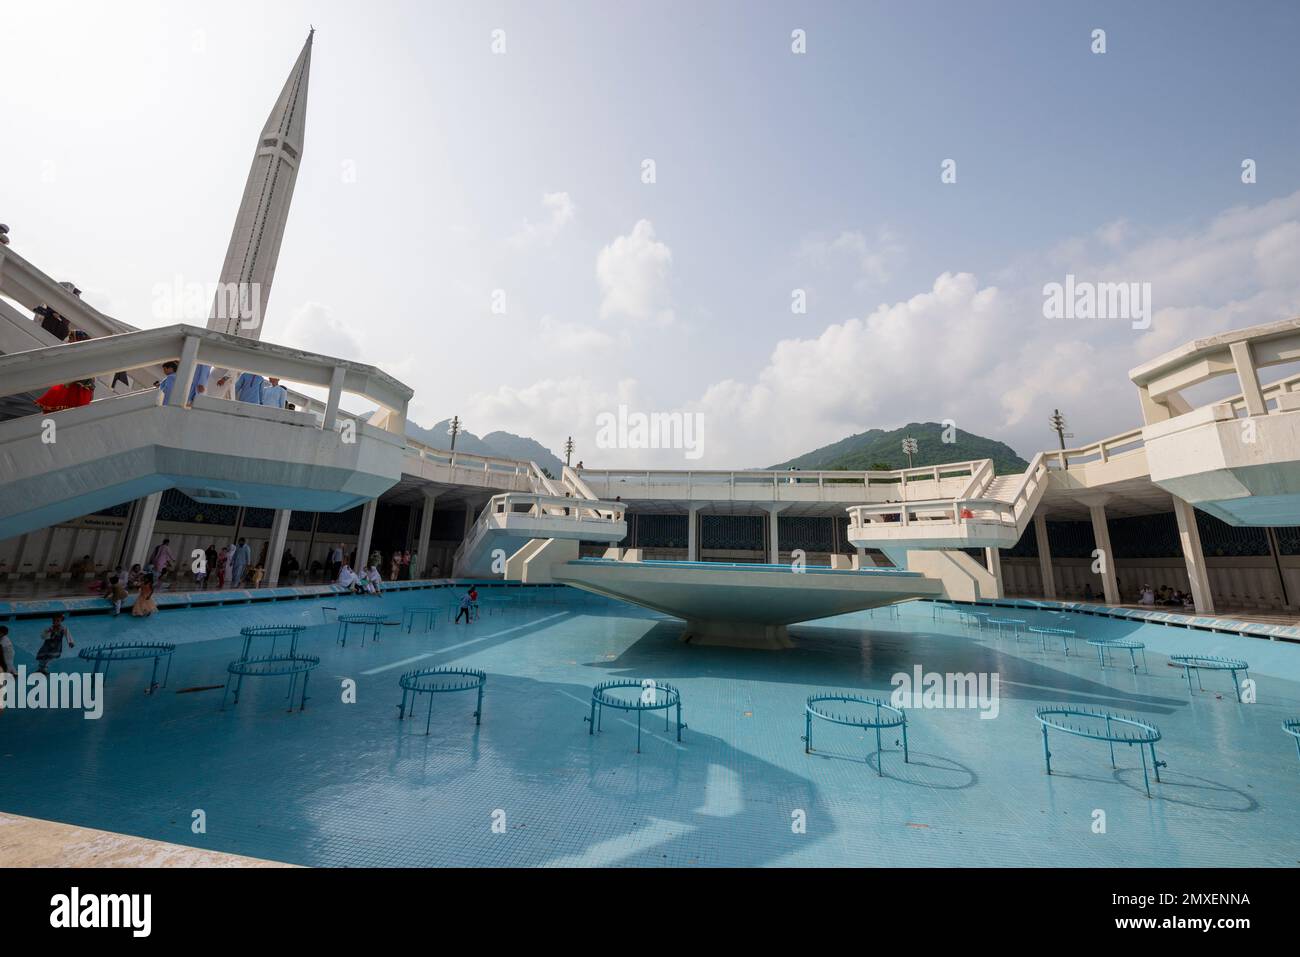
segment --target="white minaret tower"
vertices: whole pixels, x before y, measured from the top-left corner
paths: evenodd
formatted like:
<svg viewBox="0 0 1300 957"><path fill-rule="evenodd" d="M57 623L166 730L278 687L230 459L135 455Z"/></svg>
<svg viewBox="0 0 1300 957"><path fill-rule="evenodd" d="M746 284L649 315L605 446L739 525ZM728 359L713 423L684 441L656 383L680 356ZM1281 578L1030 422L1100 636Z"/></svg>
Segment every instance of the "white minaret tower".
<svg viewBox="0 0 1300 957"><path fill-rule="evenodd" d="M207 328L259 340L303 149L309 75L314 31L313 27L261 133L220 277L220 286L207 324ZM238 309L233 300L237 290Z"/></svg>

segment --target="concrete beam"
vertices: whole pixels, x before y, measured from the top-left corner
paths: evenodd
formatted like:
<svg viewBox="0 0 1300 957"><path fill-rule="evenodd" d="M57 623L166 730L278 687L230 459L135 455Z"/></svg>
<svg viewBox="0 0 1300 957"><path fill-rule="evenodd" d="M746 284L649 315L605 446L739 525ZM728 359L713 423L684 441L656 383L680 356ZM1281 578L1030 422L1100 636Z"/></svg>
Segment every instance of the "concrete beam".
<svg viewBox="0 0 1300 957"><path fill-rule="evenodd" d="M1036 511L1033 517L1044 599L1050 600L1056 600L1056 591L1053 566L1045 514L1040 511Z"/></svg>
<svg viewBox="0 0 1300 957"><path fill-rule="evenodd" d="M1194 509L1190 504L1175 496L1173 500L1175 517L1178 525L1179 535L1196 612L1201 615L1214 615L1215 611L1206 561L1204 556Z"/></svg>

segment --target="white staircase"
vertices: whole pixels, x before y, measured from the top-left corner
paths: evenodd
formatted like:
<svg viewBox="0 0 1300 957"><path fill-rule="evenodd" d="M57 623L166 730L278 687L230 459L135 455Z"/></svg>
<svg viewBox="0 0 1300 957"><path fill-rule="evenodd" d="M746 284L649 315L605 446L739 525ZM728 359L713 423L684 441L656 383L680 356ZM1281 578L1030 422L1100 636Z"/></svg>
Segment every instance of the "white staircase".
<svg viewBox="0 0 1300 957"><path fill-rule="evenodd" d="M538 541L564 541L574 543L561 560L577 557L577 543L581 541L617 542L626 537L627 529L622 504L577 499L571 496L531 493L507 493L491 498L453 558L454 575L463 579L506 575L511 557L529 548L529 559L539 550ZM538 484L544 488L550 485L549 480Z"/></svg>
<svg viewBox="0 0 1300 957"><path fill-rule="evenodd" d="M974 548L1012 548L1020 538L1047 488L1049 471L1044 454L1039 453L1021 475L994 476L992 460L985 460L961 495L954 498L855 506L849 509L850 521L847 538L855 547L874 548L884 553L896 566L942 579L949 597L968 600L1001 596L997 576L962 550Z"/></svg>

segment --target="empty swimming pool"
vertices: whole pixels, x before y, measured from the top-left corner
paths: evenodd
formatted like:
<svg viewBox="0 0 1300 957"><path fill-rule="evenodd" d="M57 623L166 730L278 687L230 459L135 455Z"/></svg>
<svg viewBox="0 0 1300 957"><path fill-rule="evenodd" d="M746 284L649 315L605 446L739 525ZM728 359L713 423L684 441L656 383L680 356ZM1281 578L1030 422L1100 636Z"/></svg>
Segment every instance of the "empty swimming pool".
<svg viewBox="0 0 1300 957"><path fill-rule="evenodd" d="M511 589L511 601L485 604L477 621L454 626L444 614L429 631L401 627L405 605L451 604L454 590L166 611L151 620L82 616L69 622L79 646L112 641L163 641L176 644L167 686L147 696L148 665L113 667L98 721L75 710L12 709L0 716L0 810L210 849L306 865L814 865L1294 866L1300 858L1300 766L1281 722L1300 713L1300 646L1130 622L1018 609L1032 626L1076 628L1079 639L1124 638L1145 642L1149 672L1005 635L918 602L791 627L795 647L775 652L679 644L680 621L567 589ZM1162 769L1147 798L1141 763L1123 747L1112 770L1105 743L1053 737L1052 775L1046 775L1037 708L1065 704L1125 714L1160 727ZM242 627L302 624L296 652L318 657L304 711L287 711L288 678L245 682L239 707L219 710L227 665L242 655ZM880 768L874 731L827 723L805 754L805 704L811 695L839 691L889 700L905 674L909 761L887 731ZM586 724L595 685L614 679L652 679L680 691L687 733L664 732L662 721L646 720L639 755L635 716L611 710L594 736ZM486 673L481 726L474 723L475 695L437 694L427 736L398 721L402 674L441 667ZM1227 683L1188 684L1173 653L1247 658L1254 684L1242 704ZM339 613L382 613L388 621L375 642L336 642ZM9 622L20 664L32 669L43 620ZM52 664L54 673L91 671L73 651ZM931 675L941 690L926 698Z"/></svg>

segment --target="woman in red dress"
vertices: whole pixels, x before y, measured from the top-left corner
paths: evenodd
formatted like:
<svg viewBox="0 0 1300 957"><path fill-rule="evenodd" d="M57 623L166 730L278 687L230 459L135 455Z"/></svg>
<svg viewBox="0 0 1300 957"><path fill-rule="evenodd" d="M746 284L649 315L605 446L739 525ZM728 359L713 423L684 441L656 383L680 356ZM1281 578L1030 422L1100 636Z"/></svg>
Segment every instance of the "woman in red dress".
<svg viewBox="0 0 1300 957"><path fill-rule="evenodd" d="M90 379L66 384L53 386L34 402L45 412L49 413L87 405L93 400L94 380Z"/></svg>

